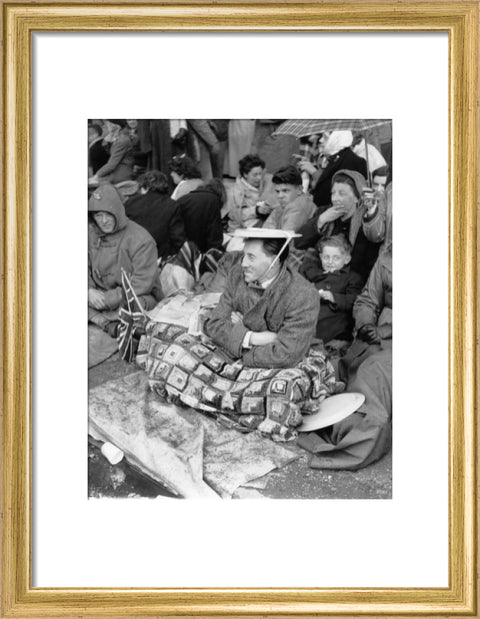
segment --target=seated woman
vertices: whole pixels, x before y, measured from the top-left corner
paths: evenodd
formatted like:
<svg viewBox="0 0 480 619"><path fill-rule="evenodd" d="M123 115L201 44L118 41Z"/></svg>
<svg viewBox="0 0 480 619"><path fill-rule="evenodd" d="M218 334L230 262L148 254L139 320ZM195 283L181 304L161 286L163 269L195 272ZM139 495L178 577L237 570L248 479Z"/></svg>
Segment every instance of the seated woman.
<svg viewBox="0 0 480 619"><path fill-rule="evenodd" d="M329 236L341 234L348 240L352 248L350 268L361 276L361 285L365 283L376 260L379 252L381 238L369 227L370 218L374 216L361 197L366 184L365 178L359 173L351 170L343 169L335 173L332 179L330 207L324 210L319 209L315 215L297 231L302 235L295 242L296 249L304 250L315 246L318 241ZM318 268L321 268L320 258L317 257Z"/></svg>
<svg viewBox="0 0 480 619"><path fill-rule="evenodd" d="M186 156L174 156L169 162L170 175L176 187L171 196L172 200L177 200L181 197L198 188L203 182L200 172L193 160Z"/></svg>
<svg viewBox="0 0 480 619"><path fill-rule="evenodd" d="M201 330L188 328L170 320L150 322L146 325L146 335L140 343L137 361L147 372L150 386L159 396L177 399L190 407L208 411L233 427L244 430L257 430L277 440L288 440L295 436L295 428L302 422L302 413L313 412L324 397L343 389L343 384L336 382L333 369L323 351L312 347L319 307L319 297L314 287L286 265L289 244L294 232L253 228L235 232L246 239L242 260L234 263L228 274L225 289L218 304L210 310Z"/></svg>
<svg viewBox="0 0 480 619"><path fill-rule="evenodd" d="M131 284L141 306L148 310L153 308L161 297L161 291L158 281L157 264L157 252L154 240L144 228L126 217L124 205L117 190L111 184L104 184L94 191L89 201L88 270L88 288L89 322L93 322L115 337L118 326L118 314L122 301L122 267L130 279Z"/></svg>
<svg viewBox="0 0 480 619"><path fill-rule="evenodd" d="M159 258L165 258L178 252L186 239L182 215L179 207L176 202L167 195L168 187L168 180L165 174L155 169L146 173L140 180L140 194L130 197L125 204L126 217L140 225L148 231L155 241Z"/></svg>
<svg viewBox="0 0 480 619"><path fill-rule="evenodd" d="M272 210L279 203L272 182L272 174L265 174L265 162L256 155L247 155L238 162L240 172L230 193L225 210L229 218L228 228L232 233L235 229L261 226Z"/></svg>

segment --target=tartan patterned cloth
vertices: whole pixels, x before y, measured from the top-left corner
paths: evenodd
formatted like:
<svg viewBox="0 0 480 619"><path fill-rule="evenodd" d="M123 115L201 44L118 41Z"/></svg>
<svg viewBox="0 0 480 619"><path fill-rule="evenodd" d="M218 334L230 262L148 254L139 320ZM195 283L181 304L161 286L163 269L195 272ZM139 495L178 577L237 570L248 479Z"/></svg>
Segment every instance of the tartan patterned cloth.
<svg viewBox="0 0 480 619"><path fill-rule="evenodd" d="M307 357L296 367L285 369L246 368L240 360L234 360L222 349L205 336L195 336L187 333L187 329L178 325L150 322L147 326L146 335L141 338L136 362L146 371L151 389L162 397L209 413L228 426L243 431L257 430L277 441L287 441L296 437L295 428L302 423L302 415L314 412L325 397L343 391L345 385L336 381L333 368L323 352L312 349Z"/></svg>

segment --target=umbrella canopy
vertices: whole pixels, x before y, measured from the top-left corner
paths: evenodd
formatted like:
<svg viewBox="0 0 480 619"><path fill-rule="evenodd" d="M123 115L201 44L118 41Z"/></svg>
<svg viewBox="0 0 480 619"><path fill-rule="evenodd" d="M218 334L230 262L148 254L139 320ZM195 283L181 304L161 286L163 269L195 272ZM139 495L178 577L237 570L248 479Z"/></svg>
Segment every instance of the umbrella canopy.
<svg viewBox="0 0 480 619"><path fill-rule="evenodd" d="M299 138L308 136L316 133L331 132L337 130L348 130L362 132L392 122L388 119L309 119L305 120L287 120L275 131L273 135L288 134Z"/></svg>

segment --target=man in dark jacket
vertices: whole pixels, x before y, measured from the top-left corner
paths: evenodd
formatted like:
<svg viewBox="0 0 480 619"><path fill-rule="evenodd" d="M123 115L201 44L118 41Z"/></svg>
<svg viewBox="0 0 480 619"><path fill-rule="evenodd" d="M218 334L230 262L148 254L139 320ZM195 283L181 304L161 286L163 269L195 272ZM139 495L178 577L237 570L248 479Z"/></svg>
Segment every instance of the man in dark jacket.
<svg viewBox="0 0 480 619"><path fill-rule="evenodd" d="M226 193L222 181L218 179L213 179L204 185L179 198L177 203L183 219L187 240L193 241L202 253L214 248L222 250L223 242L223 231L221 219L221 209L226 200Z"/></svg>
<svg viewBox="0 0 480 619"><path fill-rule="evenodd" d="M156 242L158 257L163 258L176 254L185 241L185 232L182 217L177 203L168 196L168 180L166 175L156 170L152 170L144 175L141 181L141 193L130 198L125 205L125 210L128 218L142 226L149 232Z"/></svg>

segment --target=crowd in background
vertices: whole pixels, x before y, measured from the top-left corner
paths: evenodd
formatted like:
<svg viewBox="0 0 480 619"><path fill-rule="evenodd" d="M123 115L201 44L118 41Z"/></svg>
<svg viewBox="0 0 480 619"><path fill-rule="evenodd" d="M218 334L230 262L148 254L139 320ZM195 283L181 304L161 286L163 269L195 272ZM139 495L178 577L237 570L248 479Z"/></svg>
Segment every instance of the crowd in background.
<svg viewBox="0 0 480 619"><path fill-rule="evenodd" d="M234 252L242 249L242 241L232 236L236 229L255 227L289 230L300 233L290 256L301 274L315 285L324 301L321 313L331 313L330 321L343 325L342 329L325 328L329 321L319 321L318 336L327 342L332 339L351 339L353 324L352 309L355 298L365 284L379 254L391 249L391 197L392 157L391 124L387 123L369 132L356 134L349 130L326 132L302 137L275 133L283 121L275 120L185 120L100 119L88 121L89 196L104 185L114 186L108 208L103 201L90 200L90 216L93 223L101 206L115 218L117 227L125 220L131 230L122 237L135 237L150 246L149 255L154 255L151 238L156 246L156 262L174 257L187 240L203 254L211 250ZM119 268L113 277L95 276L107 267L112 271L111 257L91 247L90 260L97 265L89 274L92 285L92 310L116 310L112 303L101 302L101 297L112 297L109 288L120 287ZM321 255L333 247L343 256L342 265L332 277ZM98 245L104 236L97 224L91 232L91 242ZM107 330L112 314L104 313L99 321ZM155 278L155 265L148 265L149 277ZM155 288L153 280L147 286L149 295ZM132 257L123 256L132 271ZM334 238L327 247L324 240Z"/></svg>
<svg viewBox="0 0 480 619"><path fill-rule="evenodd" d="M89 251L89 320L116 337L122 296L121 268L128 272L137 297L145 309L151 309L164 295L158 274L163 265L180 253L186 244L201 256L213 256L215 265L223 272L242 261L243 240L234 235L236 230L249 227L297 232L287 263L317 289L320 302L315 335L340 359L338 368L344 380L367 392L376 383L369 402L377 398L380 417L391 407L391 377L377 378L391 364L392 306L392 145L391 122L364 134L341 130L312 134L301 138L276 132L283 122L278 120L152 120L97 119L88 123ZM369 367L366 376L358 369ZM378 436L371 439L378 445Z"/></svg>

